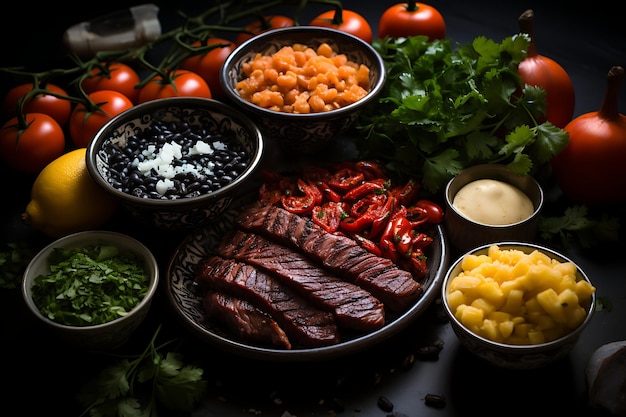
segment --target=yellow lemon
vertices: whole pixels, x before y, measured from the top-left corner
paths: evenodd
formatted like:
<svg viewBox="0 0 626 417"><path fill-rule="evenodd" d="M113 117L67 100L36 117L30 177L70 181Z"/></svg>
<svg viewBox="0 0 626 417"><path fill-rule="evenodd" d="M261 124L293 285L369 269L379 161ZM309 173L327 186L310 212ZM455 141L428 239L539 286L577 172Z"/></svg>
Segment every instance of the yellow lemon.
<svg viewBox="0 0 626 417"><path fill-rule="evenodd" d="M22 220L49 237L61 237L72 233L99 228L113 215L118 206L117 202L96 184L89 174L85 162L86 148L80 148L64 154L51 162L40 172L33 184L31 192L31 199L22 215Z"/></svg>

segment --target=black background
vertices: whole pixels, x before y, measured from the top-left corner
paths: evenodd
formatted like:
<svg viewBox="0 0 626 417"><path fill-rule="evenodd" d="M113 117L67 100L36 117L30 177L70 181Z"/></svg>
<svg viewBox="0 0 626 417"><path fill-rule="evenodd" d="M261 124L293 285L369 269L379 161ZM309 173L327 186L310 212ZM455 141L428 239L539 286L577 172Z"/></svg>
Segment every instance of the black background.
<svg viewBox="0 0 626 417"><path fill-rule="evenodd" d="M611 297L613 311L599 312L569 356L546 368L534 371L505 371L493 368L468 354L460 345L448 325L439 321L436 305L400 335L368 351L328 363L281 364L260 362L236 357L201 344L188 335L172 317L164 300L156 300L153 316L137 337L138 344L150 335L155 322L164 319L167 335L187 335L185 354L206 366L210 389L206 400L194 415L199 417L259 415L277 417L288 411L297 416L328 416L335 412L342 416L374 417L392 415L381 410L377 403L381 395L390 400L398 417L484 415L542 415L603 416L601 412L587 408L584 368L593 350L605 343L626 338L623 319L626 315L626 265L600 249L593 253L575 248L567 252L588 274L598 289L598 295ZM465 44L481 34L498 41L518 32L517 17L529 7L535 11L535 38L539 52L558 61L571 76L576 92L575 116L598 109L604 95L607 71L614 65L626 65L626 32L620 14L605 1L552 4L546 1L430 1L446 19L448 39ZM5 369L2 407L22 415L50 414L72 416L83 410L72 400L77 388L105 362L105 358L59 345L32 322L17 293L0 290L0 334ZM66 5L61 2L49 2L35 6L28 2L14 2L3 7L1 66L20 66L40 70L66 65L65 50L61 41L64 30L71 25L136 3L108 1ZM4 241L30 234L16 219L28 200L28 186L19 186L20 179L10 178L17 184L2 206ZM211 2L157 1L164 30L180 25L177 9L191 14L210 6ZM164 236L149 230L126 231L142 235L164 266L184 234ZM343 1L345 8L357 11L368 18L376 32L377 18L394 1ZM439 339L446 343L437 360L418 360L409 368L404 361L408 354ZM446 396L447 404L443 409L427 407L423 398L428 393ZM312 3L305 16L312 17L329 7ZM626 91L622 89L619 108L626 113ZM2 89L11 84L2 76Z"/></svg>

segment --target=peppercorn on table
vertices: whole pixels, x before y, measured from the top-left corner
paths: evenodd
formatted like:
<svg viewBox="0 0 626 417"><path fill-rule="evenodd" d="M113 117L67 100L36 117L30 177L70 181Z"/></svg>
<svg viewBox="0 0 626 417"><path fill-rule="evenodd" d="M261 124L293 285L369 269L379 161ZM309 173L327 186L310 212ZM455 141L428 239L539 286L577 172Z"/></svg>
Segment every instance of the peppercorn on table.
<svg viewBox="0 0 626 417"><path fill-rule="evenodd" d="M372 348L337 359L300 363L280 363L240 357L201 343L180 324L162 292L154 300L149 317L124 350L135 356L144 350L158 325L163 325L158 340L178 339L180 344L171 347L184 356L184 362L201 366L208 385L199 405L187 414L196 417L274 416L325 417L336 415L367 417L394 415L410 417L476 415L568 415L607 416L605 411L589 406L585 368L594 351L604 344L626 339L626 271L623 255L626 247L624 232L619 229L619 240L588 248L575 244L562 251L587 272L603 304L568 356L540 369L524 371L500 369L489 365L469 353L460 344L437 301L403 331ZM481 35L498 42L519 32L518 18L525 9L534 9L535 20L534 35L538 52L557 61L569 72L576 94L574 117L599 109L604 97L609 69L616 65L626 65L626 30L606 0L584 7L559 8L536 0L506 2L491 0L473 2L451 1L430 1L445 17L447 39L465 45ZM75 398L81 387L113 360L102 354L75 349L55 343L33 344L33 340L46 340L41 329L29 315L17 290L0 289L0 343L5 361L5 386L3 407L25 415L48 414L79 415L85 409ZM41 70L63 65L62 36L66 27L128 6L121 2L91 3L86 8L55 10L58 2L27 9L27 4L12 4L7 15L21 28L18 33L3 25L6 49L0 67L26 65ZM22 241L41 248L48 240L22 223L19 217L29 199L32 176L17 176L3 165L5 195L1 209L3 243ZM187 232L159 231L114 217L108 227L138 238L153 251L163 271ZM163 33L180 24L179 9L193 15L211 4L167 1L157 2ZM376 39L379 16L396 1L344 1L343 8L361 13L371 25ZM329 146L325 154L350 157L354 152L349 134ZM312 2L302 11L301 24L332 7L327 4ZM285 161L279 150L271 150L263 162L274 169ZM606 209L626 226L626 211L611 204ZM560 215L564 208L551 206L549 197L545 215ZM626 112L626 92L622 87L618 102L622 113ZM295 2L284 1L282 10L290 13ZM547 195L558 194L556 187Z"/></svg>

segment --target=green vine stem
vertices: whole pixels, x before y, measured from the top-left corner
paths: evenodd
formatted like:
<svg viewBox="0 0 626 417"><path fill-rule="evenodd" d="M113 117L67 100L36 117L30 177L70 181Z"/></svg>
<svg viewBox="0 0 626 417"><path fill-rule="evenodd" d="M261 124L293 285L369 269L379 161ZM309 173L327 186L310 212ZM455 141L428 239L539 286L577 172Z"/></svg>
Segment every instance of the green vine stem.
<svg viewBox="0 0 626 417"><path fill-rule="evenodd" d="M340 0L235 0L226 2L219 2L192 17L180 11L177 13L183 20L182 25L162 34L155 40L131 49L99 52L89 59L84 60L74 54L67 54L74 66L67 68L56 68L38 72L30 72L22 68L6 67L0 68L0 74L6 74L32 83L33 88L18 101L16 112L20 128L24 130L27 126L23 109L28 100L39 95L50 95L78 104L82 104L90 111L98 111L98 105L90 100L81 85L85 78L89 77L95 67L107 73L109 63L122 62L148 72L135 88L141 88L158 75L166 82L172 82L172 74L185 59L191 56L205 53L225 45L219 44L192 46L195 41L203 42L219 33L235 33L248 32L246 28L235 23L251 18L260 20L274 8L289 6L294 7L293 18L295 24L299 25L300 15L309 4L328 5L336 10L335 19L340 19L343 8ZM61 78L70 79L66 84L76 91L72 94L64 95L48 90L47 85ZM158 63L153 63L150 54L157 46L166 46L170 47Z"/></svg>

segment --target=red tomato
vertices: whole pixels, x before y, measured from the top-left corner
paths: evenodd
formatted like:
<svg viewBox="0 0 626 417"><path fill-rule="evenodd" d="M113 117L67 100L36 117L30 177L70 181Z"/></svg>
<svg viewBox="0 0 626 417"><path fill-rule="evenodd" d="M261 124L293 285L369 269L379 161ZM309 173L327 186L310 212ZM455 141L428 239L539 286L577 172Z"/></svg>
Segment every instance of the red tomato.
<svg viewBox="0 0 626 417"><path fill-rule="evenodd" d="M575 108L575 93L573 84L568 74L562 66L551 58L541 55L537 51L533 34L534 14L532 10L527 10L519 17L520 31L529 35L531 39L526 58L518 65L518 72L524 84L541 87L546 91L546 114L544 118L556 126L563 128L571 121Z"/></svg>
<svg viewBox="0 0 626 417"><path fill-rule="evenodd" d="M201 76L207 82L213 98L222 98L224 95L220 82L220 75L221 67L226 59L235 48L235 44L228 40L220 38L209 38L204 42L196 41L190 45L194 47L198 47L216 45L224 45L222 46L217 46L205 53L192 56L181 62L180 68L194 72Z"/></svg>
<svg viewBox="0 0 626 417"><path fill-rule="evenodd" d="M130 99L133 103L137 103L139 93L139 89L135 88L137 84L141 81L139 75L133 68L126 64L118 62L114 62L105 66L104 68L96 67L92 69L89 76L82 81L82 88L88 94L100 90L111 90L120 92Z"/></svg>
<svg viewBox="0 0 626 417"><path fill-rule="evenodd" d="M289 17L281 15L273 15L271 16L265 16L247 25L245 28L247 32L240 32L235 41L238 45L253 37L255 35L268 30L285 27L290 27L296 25L293 19Z"/></svg>
<svg viewBox="0 0 626 417"><path fill-rule="evenodd" d="M133 107L133 103L123 94L117 91L109 90L100 90L87 95L99 108L97 111L89 111L83 103L76 106L71 115L69 123L69 130L70 136L74 144L78 147L87 147L89 143L93 138L97 131L110 119L124 111Z"/></svg>
<svg viewBox="0 0 626 417"><path fill-rule="evenodd" d="M437 9L427 4L411 1L413 2L395 4L384 11L379 21L378 32L379 38L384 38L388 36L392 38L396 38L423 35L428 36L429 40L441 39L445 38L446 32L446 25L443 17Z"/></svg>
<svg viewBox="0 0 626 417"><path fill-rule="evenodd" d="M337 9L335 10L330 10L319 15L310 22L310 25L315 26L327 27L343 31L359 38L368 43L371 43L373 39L373 34L371 26L363 16L351 10L343 9Z"/></svg>
<svg viewBox="0 0 626 417"><path fill-rule="evenodd" d="M429 200L420 200L414 205L417 207L425 210L428 216L428 221L431 223L438 224L443 221L444 213L442 207L435 203Z"/></svg>
<svg viewBox="0 0 626 417"><path fill-rule="evenodd" d="M138 99L138 103L143 103L152 100L162 98L184 96L212 98L211 90L206 81L199 75L194 72L182 69L177 69L171 73L169 79L164 79L160 76L156 76L141 88Z"/></svg>
<svg viewBox="0 0 626 417"><path fill-rule="evenodd" d="M30 174L37 174L49 163L64 153L65 147L65 138L63 130L56 120L47 114L39 113L25 113L25 119L28 125L22 132L19 131L18 120L17 116L7 121L0 131L0 156L7 165L18 172Z"/></svg>
<svg viewBox="0 0 626 417"><path fill-rule="evenodd" d="M42 113L50 116L57 121L60 126L64 127L69 119L71 111L71 101L49 94L38 94L25 101L23 108L23 113ZM3 104L5 115L11 117L17 115L17 105L19 100L25 95L33 90L33 84L29 83L25 83L14 87L6 93ZM45 89L52 93L67 96L67 92L62 88L53 84L46 84Z"/></svg>

